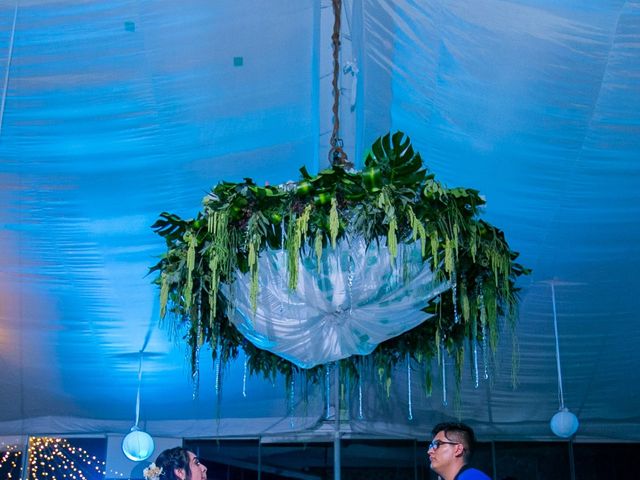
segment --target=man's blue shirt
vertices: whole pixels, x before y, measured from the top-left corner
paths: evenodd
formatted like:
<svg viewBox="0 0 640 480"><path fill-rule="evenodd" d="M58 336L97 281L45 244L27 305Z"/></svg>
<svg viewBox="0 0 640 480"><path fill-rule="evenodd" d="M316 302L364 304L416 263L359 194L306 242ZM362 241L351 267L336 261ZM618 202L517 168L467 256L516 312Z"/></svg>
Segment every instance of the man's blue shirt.
<svg viewBox="0 0 640 480"><path fill-rule="evenodd" d="M465 466L460 472L456 475L455 480L491 480L491 478L479 470L471 468Z"/></svg>

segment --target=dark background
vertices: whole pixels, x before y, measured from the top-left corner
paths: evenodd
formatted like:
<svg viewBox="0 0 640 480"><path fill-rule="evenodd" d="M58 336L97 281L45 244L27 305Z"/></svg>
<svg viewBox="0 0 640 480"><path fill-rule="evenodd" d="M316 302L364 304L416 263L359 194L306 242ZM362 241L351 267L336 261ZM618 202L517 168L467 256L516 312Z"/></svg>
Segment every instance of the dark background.
<svg viewBox="0 0 640 480"><path fill-rule="evenodd" d="M482 470L495 480L535 480L576 479L580 480L621 479L638 480L640 476L637 472L636 459L640 453L640 443L615 444L571 443L564 441L551 442L509 442L479 443L471 464ZM333 443L287 443L257 445L255 440L237 441L199 441L185 442L188 448L196 452L205 462L209 469L208 475L211 480L252 480L258 478L256 470L259 462L262 469L261 480L296 478L303 480L333 480ZM438 478L429 468L426 453L426 443L411 441L343 440L341 454L341 479L346 480L430 480ZM575 470L575 477L571 476L571 456Z"/></svg>
<svg viewBox="0 0 640 480"><path fill-rule="evenodd" d="M594 480L607 479L637 480L640 476L637 472L636 460L640 454L640 443L613 444L556 442L510 442L478 443L472 465L482 470L495 480L548 480L563 479ZM212 480L257 480L261 468L260 480L296 479L301 480L333 480L333 442L295 443L259 443L253 440L193 440L185 442L185 446L196 453L208 467L208 478ZM429 469L426 453L426 443L407 440L343 440L341 451L341 479L349 480L433 480L437 478ZM22 453L18 451L2 451L0 459L0 480L21 478ZM106 451L106 439L66 439L67 443L97 457L97 462L104 462ZM68 459L83 468L87 480L102 480L105 475L96 473L94 461L89 466L75 453L68 451ZM574 469L573 478L571 473L572 457Z"/></svg>

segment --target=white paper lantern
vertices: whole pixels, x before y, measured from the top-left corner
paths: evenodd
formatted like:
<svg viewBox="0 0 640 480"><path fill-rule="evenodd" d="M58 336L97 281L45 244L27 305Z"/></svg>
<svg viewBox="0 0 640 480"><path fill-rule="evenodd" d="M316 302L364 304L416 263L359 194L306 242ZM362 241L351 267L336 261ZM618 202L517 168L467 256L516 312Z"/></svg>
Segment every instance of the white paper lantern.
<svg viewBox="0 0 640 480"><path fill-rule="evenodd" d="M122 444L122 449L127 458L133 461L143 461L150 457L153 453L155 447L154 442L151 436L145 432L134 426L131 430L131 432L124 437Z"/></svg>
<svg viewBox="0 0 640 480"><path fill-rule="evenodd" d="M564 438L569 438L575 434L579 427L579 422L576 416L566 408L563 408L552 417L550 423L550 427L553 433L559 437Z"/></svg>

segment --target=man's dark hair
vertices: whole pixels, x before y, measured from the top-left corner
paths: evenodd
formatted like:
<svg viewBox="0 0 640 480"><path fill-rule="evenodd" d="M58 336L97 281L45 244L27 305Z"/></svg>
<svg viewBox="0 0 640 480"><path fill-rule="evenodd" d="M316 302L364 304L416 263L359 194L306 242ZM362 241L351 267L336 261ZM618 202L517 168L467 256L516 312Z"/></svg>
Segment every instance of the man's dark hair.
<svg viewBox="0 0 640 480"><path fill-rule="evenodd" d="M453 422L444 422L436 425L432 430L432 436L435 437L438 433L442 431L447 439L451 441L460 442L464 447L464 453L463 455L466 462L470 458L475 448L476 441L473 429L466 424Z"/></svg>

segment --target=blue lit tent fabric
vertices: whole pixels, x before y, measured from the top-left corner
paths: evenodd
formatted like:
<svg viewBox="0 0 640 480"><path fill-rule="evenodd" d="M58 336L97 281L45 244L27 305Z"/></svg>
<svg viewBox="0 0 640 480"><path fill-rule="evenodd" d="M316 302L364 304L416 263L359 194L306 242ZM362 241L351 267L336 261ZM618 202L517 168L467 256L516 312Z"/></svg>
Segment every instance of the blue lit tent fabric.
<svg viewBox="0 0 640 480"><path fill-rule="evenodd" d="M326 165L331 121L330 58L331 3L310 1L43 1L0 2L0 372L0 435L127 432L133 422L140 350L144 350L141 419L149 434L194 437L312 433L326 415L322 387L288 400L285 384L245 377L242 357L225 367L219 383L207 348L201 351L199 389L194 391L187 355L179 337L158 326L157 292L146 272L163 252L162 241L149 228L162 210L193 216L210 187L222 180L237 181L247 176L274 184L297 178L301 165L314 172ZM478 389L466 368L457 405L451 365L447 365L447 405L443 404L443 386L436 367L431 397L422 390L423 366L413 365L410 396L407 369L398 369L388 400L374 381L363 386L361 419L357 394L351 398L349 432L423 438L435 422L459 416L475 426L481 439L550 439L548 421L559 408L550 282L556 290L565 402L582 421L577 440L640 441L640 330L638 326L640 245L640 7L639 1L475 1L345 0L342 27L342 133L349 156L359 166L370 143L386 131L406 131L432 172L447 185L477 188L487 198L486 218L501 229L533 274L521 282L521 305L517 336L519 355L518 388L511 388L511 336L505 334L488 382L481 378Z"/></svg>

